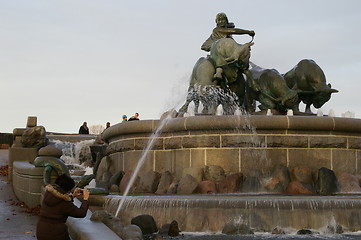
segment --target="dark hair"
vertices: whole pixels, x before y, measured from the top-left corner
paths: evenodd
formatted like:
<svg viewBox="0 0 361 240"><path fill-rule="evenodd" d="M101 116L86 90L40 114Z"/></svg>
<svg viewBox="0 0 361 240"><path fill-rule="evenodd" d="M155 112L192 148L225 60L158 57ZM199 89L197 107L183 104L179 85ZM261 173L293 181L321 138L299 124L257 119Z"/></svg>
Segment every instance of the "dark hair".
<svg viewBox="0 0 361 240"><path fill-rule="evenodd" d="M75 185L75 183L73 179L65 174L61 174L55 181L55 185L56 184L65 191L67 192L71 190Z"/></svg>

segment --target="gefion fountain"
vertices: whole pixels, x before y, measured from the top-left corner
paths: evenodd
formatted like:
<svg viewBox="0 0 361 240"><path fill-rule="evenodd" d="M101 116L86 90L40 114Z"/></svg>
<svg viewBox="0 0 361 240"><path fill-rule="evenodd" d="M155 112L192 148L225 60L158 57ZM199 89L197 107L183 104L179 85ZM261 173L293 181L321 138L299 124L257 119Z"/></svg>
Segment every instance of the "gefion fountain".
<svg viewBox="0 0 361 240"><path fill-rule="evenodd" d="M228 36L232 34L247 34L253 37L255 32L236 28L224 14L217 14L217 26L202 48L210 52L208 56L198 60L193 70L186 102L179 111L170 111L159 120L147 120L119 123L105 130L102 136L108 145L107 152L99 167L105 164L112 175L122 172L133 173L135 187L129 186L127 196L107 195L105 209L118 215L124 223L129 224L132 218L141 214L148 214L154 217L159 227L176 219L181 230L187 232L221 232L229 223L246 225L255 232L270 232L279 229L291 232L303 229L310 229L323 233L357 232L361 230L361 188L357 177L361 170L361 119L320 116L311 113L310 105L319 108L328 101L336 90L326 83L325 74L313 60L302 60L289 72L282 74L273 69L264 69L252 63L249 68L250 49L253 43L239 44ZM159 183L151 190L145 190L146 180L140 176L153 175L158 179L150 184ZM197 109L201 103L203 110L195 116L188 116L187 109L192 101ZM159 182L166 176L171 176L172 181L161 191ZM302 100L306 105L306 111L301 113L297 107ZM215 116L218 105L223 107L225 115ZM260 111L256 112L254 102L258 102ZM138 165L138 159L143 159L142 166ZM356 179L356 184L349 179Z"/></svg>

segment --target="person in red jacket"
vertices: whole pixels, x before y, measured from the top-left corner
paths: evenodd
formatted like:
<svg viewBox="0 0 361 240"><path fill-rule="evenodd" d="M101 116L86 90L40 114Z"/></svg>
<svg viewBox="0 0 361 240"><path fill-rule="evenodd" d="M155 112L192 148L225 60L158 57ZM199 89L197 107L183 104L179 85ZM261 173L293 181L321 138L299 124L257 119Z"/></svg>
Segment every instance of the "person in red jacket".
<svg viewBox="0 0 361 240"><path fill-rule="evenodd" d="M75 180L64 174L57 178L54 185L47 185L46 190L40 211L40 218L37 225L37 231L36 235L38 240L70 240L66 223L68 217L83 218L85 217L89 206L88 202L89 194L88 190L84 189L82 194L80 188L75 189L72 196L70 195L71 189L73 189L75 185ZM77 197L83 194L83 200L79 208L73 204L73 197Z"/></svg>

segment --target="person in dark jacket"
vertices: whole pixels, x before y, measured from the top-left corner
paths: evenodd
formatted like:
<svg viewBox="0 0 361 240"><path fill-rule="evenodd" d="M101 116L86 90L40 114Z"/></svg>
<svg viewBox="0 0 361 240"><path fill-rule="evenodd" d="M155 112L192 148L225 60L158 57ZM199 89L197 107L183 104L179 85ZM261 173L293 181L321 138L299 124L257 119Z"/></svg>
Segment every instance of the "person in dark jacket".
<svg viewBox="0 0 361 240"><path fill-rule="evenodd" d="M82 123L84 124L79 128L79 134L89 134L89 128L87 126L87 122Z"/></svg>
<svg viewBox="0 0 361 240"><path fill-rule="evenodd" d="M89 193L87 189L84 189L82 194L80 188L76 188L73 193L72 197L69 192L74 188L75 184L73 179L64 174L57 178L54 185L47 185L39 216L40 216L37 226L37 230L36 234L38 240L70 240L66 223L68 217L83 218L85 217L88 209L88 203ZM79 208L73 204L73 198L82 195L83 193L83 200Z"/></svg>
<svg viewBox="0 0 361 240"><path fill-rule="evenodd" d="M134 113L136 114L127 120L129 121L139 120L139 113Z"/></svg>

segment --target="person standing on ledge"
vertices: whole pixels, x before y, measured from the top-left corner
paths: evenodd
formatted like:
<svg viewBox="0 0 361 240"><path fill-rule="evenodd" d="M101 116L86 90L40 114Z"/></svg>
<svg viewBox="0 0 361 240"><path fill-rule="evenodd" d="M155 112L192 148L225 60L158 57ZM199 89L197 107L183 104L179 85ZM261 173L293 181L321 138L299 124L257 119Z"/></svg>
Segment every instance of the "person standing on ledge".
<svg viewBox="0 0 361 240"><path fill-rule="evenodd" d="M128 122L129 121L139 120L139 113L135 113L135 115L130 118L129 118Z"/></svg>
<svg viewBox="0 0 361 240"><path fill-rule="evenodd" d="M253 31L236 28L235 27L234 23L229 23L227 17L225 13L218 13L216 16L216 20L215 20L217 25L216 28L214 28L212 33L208 39L202 44L201 49L205 51L209 52L212 44L216 41L223 38L232 38L232 34L240 35L247 34L251 36L255 36L255 32Z"/></svg>
<svg viewBox="0 0 361 240"><path fill-rule="evenodd" d="M75 184L74 180L66 175L64 174L56 178L54 186L50 184L45 187L46 190L39 215L40 217L37 226L36 234L38 240L70 240L66 223L68 217L83 218L86 216L89 205L88 203L89 193L88 189L84 189L82 194L80 188L75 189L72 196L68 193L74 188ZM73 197L77 197L83 194L83 200L79 208L73 204Z"/></svg>
<svg viewBox="0 0 361 240"><path fill-rule="evenodd" d="M106 125L106 129L110 127L110 122L107 122Z"/></svg>
<svg viewBox="0 0 361 240"><path fill-rule="evenodd" d="M127 121L127 117L128 116L124 115L122 117L122 122L126 122Z"/></svg>
<svg viewBox="0 0 361 240"><path fill-rule="evenodd" d="M81 126L79 130L79 134L89 134L89 128L87 126L87 122L84 122L82 126Z"/></svg>

